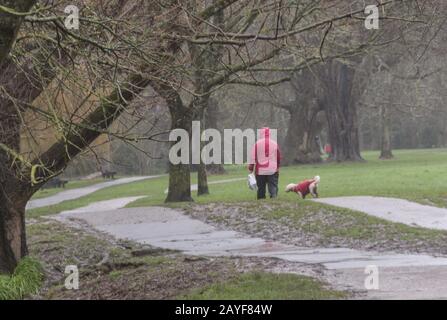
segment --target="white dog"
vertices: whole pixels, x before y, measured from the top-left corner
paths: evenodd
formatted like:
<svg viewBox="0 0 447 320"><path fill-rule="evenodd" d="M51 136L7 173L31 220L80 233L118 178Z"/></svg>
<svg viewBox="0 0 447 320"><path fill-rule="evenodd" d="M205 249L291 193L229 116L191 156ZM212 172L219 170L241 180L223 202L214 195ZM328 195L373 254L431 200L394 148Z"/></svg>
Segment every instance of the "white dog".
<svg viewBox="0 0 447 320"><path fill-rule="evenodd" d="M318 186L320 182L320 176L316 176L312 179L305 180L297 184L288 184L285 190L287 192L295 192L299 195L304 199L309 194L311 194L313 198L318 198Z"/></svg>

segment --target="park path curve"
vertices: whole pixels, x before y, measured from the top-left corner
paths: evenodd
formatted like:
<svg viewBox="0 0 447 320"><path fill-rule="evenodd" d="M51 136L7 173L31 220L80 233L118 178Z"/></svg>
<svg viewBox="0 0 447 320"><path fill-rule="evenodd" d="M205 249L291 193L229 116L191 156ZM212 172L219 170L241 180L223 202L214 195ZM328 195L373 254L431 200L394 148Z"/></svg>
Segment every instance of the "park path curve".
<svg viewBox="0 0 447 320"><path fill-rule="evenodd" d="M340 287L364 291L365 276L365 267L372 265L377 266L380 271L380 290L367 292L367 298L411 299L422 298L447 298L447 258L419 254L415 255L354 250L347 248L303 248L252 237L230 230L221 230L185 215L181 211L160 207L134 208L118 209L137 199L137 197L103 201L81 208L61 213L54 218L66 222L80 219L97 229L121 239L127 239L161 248L179 250L189 255L206 256L250 256L277 258L285 261L324 265L329 275L329 282ZM98 208L104 208L101 212Z"/></svg>
<svg viewBox="0 0 447 320"><path fill-rule="evenodd" d="M27 210L37 208L53 205L60 203L64 201L77 199L100 190L105 188L139 181L161 177L160 175L156 176L148 176L132 177L122 178L114 180L96 184L90 186L62 191L52 196L44 198L32 200L29 201L26 207Z"/></svg>
<svg viewBox="0 0 447 320"><path fill-rule="evenodd" d="M353 196L351 197L323 198L313 200L313 201L334 206L351 209L394 222L401 223L408 225L441 230L447 230L447 209L424 205L402 199L367 196Z"/></svg>

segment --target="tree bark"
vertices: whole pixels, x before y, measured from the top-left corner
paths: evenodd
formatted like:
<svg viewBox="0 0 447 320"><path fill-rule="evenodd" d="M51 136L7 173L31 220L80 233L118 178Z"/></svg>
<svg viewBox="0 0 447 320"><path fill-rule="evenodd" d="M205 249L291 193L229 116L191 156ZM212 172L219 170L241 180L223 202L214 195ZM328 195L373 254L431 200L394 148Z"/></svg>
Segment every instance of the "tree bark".
<svg viewBox="0 0 447 320"><path fill-rule="evenodd" d="M0 273L6 273L11 274L14 270L21 258L27 255L27 251L25 225L25 209L26 203L31 194L30 190L26 188L28 179L23 171L20 162L14 159L14 155L0 147L0 254ZM11 151L18 153L20 145L20 119L12 106L2 105L0 124L0 143Z"/></svg>
<svg viewBox="0 0 447 320"><path fill-rule="evenodd" d="M299 148L298 156L297 159L298 163L304 164L317 163L322 162L320 146L316 143L316 137L320 134L322 130L324 125L319 119L320 109L314 108L306 112L306 121L302 144Z"/></svg>
<svg viewBox="0 0 447 320"><path fill-rule="evenodd" d="M392 152L391 139L390 123L389 116L386 106L381 106L380 108L380 112L381 132L382 130L381 139L381 150L380 159L386 160L387 159L391 159L394 157Z"/></svg>
<svg viewBox="0 0 447 320"><path fill-rule="evenodd" d="M200 155L200 163L198 167L198 188L197 195L200 196L209 194L209 189L208 185L206 165L203 161L202 157ZM209 100L209 96L204 96L197 107L198 110L200 110L198 119L201 120L201 131L200 136L202 136L203 128L207 126L205 116L205 110L208 105ZM204 142L200 141L200 153L204 146Z"/></svg>
<svg viewBox="0 0 447 320"><path fill-rule="evenodd" d="M379 118L381 133L380 139L380 143L381 153L379 159L385 160L387 159L391 159L394 157L392 151L391 139L390 118L390 110L388 106L382 104L380 107ZM392 103L394 94L393 79L392 75L388 72L388 79L387 83L389 88L389 95L388 100Z"/></svg>
<svg viewBox="0 0 447 320"><path fill-rule="evenodd" d="M16 39L19 30L25 16L15 15L11 14L0 11L0 64L7 58L14 43ZM0 5L19 13L27 12L36 4L37 0L0 0Z"/></svg>
<svg viewBox="0 0 447 320"><path fill-rule="evenodd" d="M201 162L198 169L198 193L197 191L198 196L206 195L209 194L209 190L207 176L206 166L201 160Z"/></svg>
<svg viewBox="0 0 447 320"><path fill-rule="evenodd" d="M190 164L179 164L175 165L170 162L169 177L169 181L168 194L165 202L189 202L193 201L191 194L191 189ZM182 101L177 92L171 90L170 94L164 96L169 106L171 117L171 129L184 129L189 133L189 137L191 137L191 129L192 119L194 118L190 108L184 106ZM167 94L167 90L162 91Z"/></svg>
<svg viewBox="0 0 447 320"><path fill-rule="evenodd" d="M52 78L52 73L45 69L41 70L42 76L38 82L36 78L37 71L26 63L23 67L17 66L12 60L7 58L0 65L0 85L3 90L0 94L0 142L2 146L0 150L0 273L12 273L20 260L27 254L25 223L25 206L32 193L30 186L30 176L21 163L12 153L20 154L20 134L22 121L20 116L21 102L31 103L42 91ZM20 100L18 104L14 99Z"/></svg>
<svg viewBox="0 0 447 320"><path fill-rule="evenodd" d="M332 153L329 159L335 161L363 161L360 152L360 146L358 120L356 104L358 98L354 91L355 78L354 80L355 71L344 64L333 61L329 69L326 85L327 94L324 103L328 127L329 140L332 147Z"/></svg>
<svg viewBox="0 0 447 320"><path fill-rule="evenodd" d="M286 166L294 164L302 164L317 163L322 161L320 151L318 145L316 144L315 137L321 132L323 125L318 118L318 114L321 112L314 106L294 106L289 109L290 116L289 125L285 140L285 147L282 154L284 154L282 164Z"/></svg>
<svg viewBox="0 0 447 320"><path fill-rule="evenodd" d="M26 239L25 216L25 208L28 198L18 194L7 194L4 190L8 184L3 184L2 180L2 191L0 194L0 274L4 273L9 274L13 273L19 261L28 254ZM16 189L16 186L10 185L9 190Z"/></svg>
<svg viewBox="0 0 447 320"><path fill-rule="evenodd" d="M189 165L183 164L176 165L170 164L169 175L169 185L168 194L165 203L176 202L192 202L193 200L191 193L190 167Z"/></svg>
<svg viewBox="0 0 447 320"><path fill-rule="evenodd" d="M302 141L302 137L303 133L302 127L300 123L302 119L301 114L296 108L291 108L289 111L290 116L288 128L284 143L283 154L283 158L280 165L287 166L295 164L298 156L299 146L300 145L299 141Z"/></svg>
<svg viewBox="0 0 447 320"><path fill-rule="evenodd" d="M208 106L206 109L204 114L205 118L205 129L214 129L218 130L218 120L221 115L218 107L218 103L215 99L211 98L208 101ZM210 164L206 165L206 171L211 174L225 174L226 172L224 166L221 162L220 164ZM223 159L220 160L223 162Z"/></svg>

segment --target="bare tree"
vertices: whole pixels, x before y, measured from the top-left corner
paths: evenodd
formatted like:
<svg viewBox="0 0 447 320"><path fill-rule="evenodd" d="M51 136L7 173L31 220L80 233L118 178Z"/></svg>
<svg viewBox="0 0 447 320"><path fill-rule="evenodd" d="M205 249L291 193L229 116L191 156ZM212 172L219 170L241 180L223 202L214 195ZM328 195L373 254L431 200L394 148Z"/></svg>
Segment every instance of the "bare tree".
<svg viewBox="0 0 447 320"><path fill-rule="evenodd" d="M127 38L141 34L142 29L135 25L118 27L114 22L126 16L118 11L122 3L109 2L112 18L102 19L96 13L90 14L82 2L77 4L86 10L84 33L77 33L67 30L62 24L64 4L61 0L60 6L41 7L32 12L34 1L0 1L0 42L1 46L0 67L0 164L0 272L12 272L20 259L27 254L25 223L25 206L30 197L49 179L61 173L72 158L87 148L97 137L106 132L112 123L123 113L128 111L130 105L150 82L150 78L158 76L153 63L148 63L148 56L154 53L163 54L163 47L159 46L153 51L142 51L141 46L150 42L146 39L137 44ZM20 147L21 134L25 134L37 144L41 143L35 133L38 129L32 125L38 120L57 132L55 142L45 150L24 152ZM66 98L69 91L74 98L80 92L79 99L72 99L70 106L59 101L60 105L53 105L62 90ZM33 105L34 100L44 92L49 106ZM136 10L127 10L127 14L133 15Z"/></svg>

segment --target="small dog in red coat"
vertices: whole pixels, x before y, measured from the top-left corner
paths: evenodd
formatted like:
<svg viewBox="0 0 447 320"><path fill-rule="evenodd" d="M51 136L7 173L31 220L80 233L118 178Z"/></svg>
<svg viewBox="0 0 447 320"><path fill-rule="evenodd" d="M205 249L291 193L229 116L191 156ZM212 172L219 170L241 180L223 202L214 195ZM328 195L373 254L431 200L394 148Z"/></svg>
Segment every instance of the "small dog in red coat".
<svg viewBox="0 0 447 320"><path fill-rule="evenodd" d="M320 176L317 176L312 179L305 180L297 184L288 184L285 190L287 192L295 192L304 199L305 199L308 194L311 194L313 198L318 198L318 191L317 191L320 180Z"/></svg>

